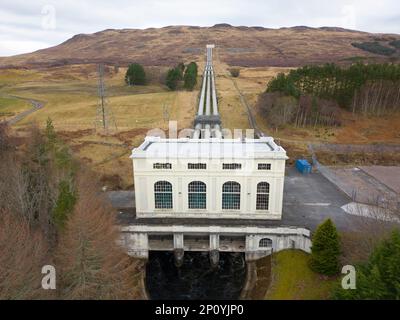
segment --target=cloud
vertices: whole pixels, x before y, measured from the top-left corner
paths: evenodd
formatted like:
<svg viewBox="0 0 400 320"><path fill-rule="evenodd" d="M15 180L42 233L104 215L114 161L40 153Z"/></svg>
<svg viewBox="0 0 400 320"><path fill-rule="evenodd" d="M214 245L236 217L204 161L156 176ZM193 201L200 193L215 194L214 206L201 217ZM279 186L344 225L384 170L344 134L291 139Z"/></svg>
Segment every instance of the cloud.
<svg viewBox="0 0 400 320"><path fill-rule="evenodd" d="M313 27L328 26L336 26L373 32L392 33L400 33L400 23L399 19L400 3L396 0L338 0L329 2L317 0L202 0L149 0L145 1L127 0L88 0L74 1L60 0L54 1L39 0L35 1L9 0L2 0L0 11L0 56L22 53L59 44L75 34L80 33L91 33L110 28L136 28L159 27L170 25L194 25L207 26L223 22L235 25L256 25L273 28L305 25Z"/></svg>

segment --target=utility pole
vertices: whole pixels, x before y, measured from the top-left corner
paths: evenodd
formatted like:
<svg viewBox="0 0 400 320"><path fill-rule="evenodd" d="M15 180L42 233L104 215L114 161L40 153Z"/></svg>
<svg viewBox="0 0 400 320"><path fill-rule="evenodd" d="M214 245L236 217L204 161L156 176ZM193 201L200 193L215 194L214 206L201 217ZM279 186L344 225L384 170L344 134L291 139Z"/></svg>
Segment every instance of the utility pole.
<svg viewBox="0 0 400 320"><path fill-rule="evenodd" d="M99 101L96 116L95 124L96 130L100 127L104 133L109 134L110 124L115 130L117 129L116 125L111 109L107 106L106 91L104 80L104 65L99 63L98 68L98 91Z"/></svg>
<svg viewBox="0 0 400 320"><path fill-rule="evenodd" d="M100 99L100 104L102 119L103 129L106 130L105 108L105 99L104 80L104 68L103 64L100 64L98 67L98 73L99 77L98 82L99 80L98 87Z"/></svg>
<svg viewBox="0 0 400 320"><path fill-rule="evenodd" d="M169 106L167 106L164 102L163 107L163 116L164 122L168 122L169 120Z"/></svg>

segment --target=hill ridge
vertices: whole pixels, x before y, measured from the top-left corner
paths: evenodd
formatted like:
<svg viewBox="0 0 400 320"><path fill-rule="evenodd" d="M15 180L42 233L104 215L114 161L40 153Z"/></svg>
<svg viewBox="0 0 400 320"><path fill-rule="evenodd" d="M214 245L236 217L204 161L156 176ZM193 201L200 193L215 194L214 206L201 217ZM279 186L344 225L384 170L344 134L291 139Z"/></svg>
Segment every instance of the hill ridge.
<svg viewBox="0 0 400 320"><path fill-rule="evenodd" d="M352 43L358 43L378 41L385 45L391 41L400 39L400 35L392 34L376 34L336 27L321 27L317 28L305 26L286 27L274 29L257 26L235 26L225 23L221 23L208 27L180 25L168 26L160 28L132 29L128 28L116 29L111 28L88 34L82 33L76 35L55 46L29 53L8 57L0 57L0 68L21 67L27 68L57 66L72 64L89 63L97 63L101 62L113 65L126 65L132 62L137 62L147 65L154 65L169 66L182 61L199 60L204 51L205 44L212 42L217 45L221 59L231 65L254 67L261 66L277 66L294 67L306 64L351 61L356 58L378 61L389 61L398 60L400 56L399 51L390 58L367 52L353 46Z"/></svg>

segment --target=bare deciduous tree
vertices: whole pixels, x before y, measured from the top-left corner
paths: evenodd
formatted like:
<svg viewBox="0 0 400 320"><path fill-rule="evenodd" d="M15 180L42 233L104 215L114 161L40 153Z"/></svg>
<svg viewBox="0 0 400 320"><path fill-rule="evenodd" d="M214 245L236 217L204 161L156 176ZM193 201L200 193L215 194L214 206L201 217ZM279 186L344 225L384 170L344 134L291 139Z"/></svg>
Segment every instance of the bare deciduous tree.
<svg viewBox="0 0 400 320"><path fill-rule="evenodd" d="M47 264L51 264L51 260L48 254L48 250L47 245L40 231L32 229L25 220L6 211L0 211L0 299L27 299L52 298L52 292L41 289L41 281L43 276L41 273L42 267Z"/></svg>
<svg viewBox="0 0 400 320"><path fill-rule="evenodd" d="M358 204L355 208L353 213L356 217L351 218L352 230L351 232L345 232L341 234L343 254L343 260L344 264L349 263L357 263L362 261L366 261L375 248L378 243L390 235L393 229L400 229L400 212L397 208L396 210L380 207L378 201L373 205L368 205Z"/></svg>
<svg viewBox="0 0 400 320"><path fill-rule="evenodd" d="M61 282L61 297L67 299L128 299L137 297L133 285L136 266L117 244L119 233L116 224L114 212L106 202L101 200L100 188L92 186L96 180L90 173L80 171L77 183L79 198L74 211L66 225L65 232L60 238L57 259L57 268L60 272Z"/></svg>

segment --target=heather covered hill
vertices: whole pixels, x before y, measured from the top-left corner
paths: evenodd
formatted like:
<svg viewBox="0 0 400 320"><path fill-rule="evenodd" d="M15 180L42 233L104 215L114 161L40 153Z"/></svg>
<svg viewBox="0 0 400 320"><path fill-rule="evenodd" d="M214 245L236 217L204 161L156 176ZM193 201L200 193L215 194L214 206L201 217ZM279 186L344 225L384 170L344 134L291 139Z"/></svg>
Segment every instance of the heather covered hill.
<svg viewBox="0 0 400 320"><path fill-rule="evenodd" d="M234 27L228 24L218 24L212 27L180 26L170 26L162 28L106 30L92 34L78 34L56 46L31 53L8 57L0 58L0 68L15 67L28 67L59 66L68 64L104 62L109 64L126 65L133 61L148 65L159 65L170 66L185 60L193 60L203 54L205 43L216 43L220 59L231 65L254 67L259 66L284 66L289 67L315 63L336 62L343 63L358 60L371 61L399 61L400 49L394 45L400 40L400 35L390 34L374 34L332 27L313 28L302 26L289 28L271 29L260 27ZM371 43L375 43L374 48L388 48L382 52L392 54L381 54L381 51L371 51Z"/></svg>

